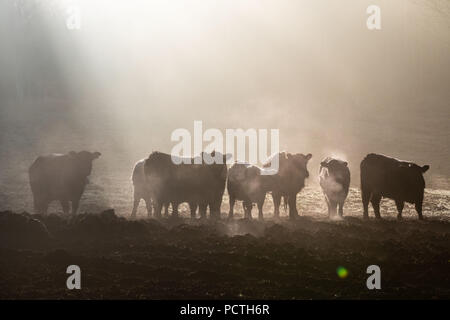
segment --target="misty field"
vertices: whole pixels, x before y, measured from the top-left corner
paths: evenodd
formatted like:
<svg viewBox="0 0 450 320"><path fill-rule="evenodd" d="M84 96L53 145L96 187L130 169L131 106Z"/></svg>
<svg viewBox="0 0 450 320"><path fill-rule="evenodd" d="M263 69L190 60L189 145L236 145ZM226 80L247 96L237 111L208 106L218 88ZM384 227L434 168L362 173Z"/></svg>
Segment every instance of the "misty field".
<svg viewBox="0 0 450 320"><path fill-rule="evenodd" d="M226 219L229 208L227 193L223 197L221 221L191 221L187 204L180 204L180 219L148 219L144 204L140 205L136 221L128 220L132 207L132 190L131 173L135 162L146 155L140 149L131 153L112 148L104 137L89 150L102 150L102 155L95 163L80 204L79 215L75 218L64 217L59 202L51 203L48 217L33 216L32 196L28 181L27 169L37 155L60 150L80 150L87 140L76 140L67 133L50 136L60 142L53 144L47 138L39 141L40 134L32 139L31 127L25 123L20 127L6 126L1 147L0 219L0 299L78 298L123 299L217 299L295 299L386 298L391 299L450 298L449 254L450 250L450 197L447 175L442 172L433 176L433 171L442 167L432 166L428 175L423 207L424 221L418 221L413 205L405 205L403 221L397 221L394 201L383 199L381 205L382 221L375 221L370 207L370 221L363 221L357 169L352 171L352 185L344 210L344 220L328 219L325 201L317 182L317 168L321 155L313 155L307 187L298 194L297 201L300 217L296 222L287 220L287 213L281 208L281 220L274 221L272 198L268 195L264 206L265 222L243 220L242 204L238 202L235 208L235 219L229 223ZM66 267L72 264L80 265L82 275L82 290L66 290ZM371 291L366 288L366 267L379 264L382 273L381 290ZM44 223L49 233L27 227L29 214ZM335 270L342 265L349 271L348 278L340 279ZM6 212L27 212L23 216ZM353 161L351 167L357 167L358 162ZM435 156L434 163L443 159ZM258 216L255 207L252 216Z"/></svg>
<svg viewBox="0 0 450 320"><path fill-rule="evenodd" d="M67 21L68 1L0 1L0 168L0 299L94 299L198 299L363 299L450 299L450 129L450 84L449 1L383 1L382 30L367 30L367 3L360 1L350 6L333 1L196 1L192 7L188 1L79 1L83 25L73 29ZM228 197L224 194L220 221L191 220L187 204L180 204L180 218L148 219L143 202L135 220L130 220L133 198L131 175L135 163L155 150L169 154L174 146L171 134L180 128L192 133L194 121L202 121L205 129L279 129L279 150L313 155L308 164L309 178L296 199L300 217L291 222L282 208L280 220L274 220L272 199L268 196L264 206L265 221L243 219L242 203L236 204L234 221L227 221ZM423 207L424 221L419 221L412 205L407 204L399 222L393 200L381 200L382 221L375 221L371 207L369 220L363 221L359 174L361 160L372 152L431 166L424 176L426 186ZM35 215L27 170L39 155L84 150L103 154L95 162L76 217L63 216L59 202L51 203L48 216ZM352 176L343 219L329 219L317 176L321 160L330 155L347 161ZM81 266L81 290L66 289L66 266L74 264ZM366 268L371 265L381 266L381 290L366 289ZM337 276L339 266L349 270L346 279Z"/></svg>
<svg viewBox="0 0 450 320"><path fill-rule="evenodd" d="M426 191L424 206L425 221L419 221L411 204L405 208L403 221L396 221L395 205L389 200L382 201L382 221L377 221L372 217L368 222L362 219L360 194L355 188L350 191L343 220L328 219L320 190L315 187L307 187L298 195L299 220L289 221L281 209L282 219L276 221L268 213L265 222L244 220L241 204L236 205L236 218L232 221L226 221L228 203L225 195L221 221L191 221L187 206L181 205L181 219L146 219L143 203L136 221L127 220L131 204L131 193L115 202L117 209L100 212L104 200L96 188L90 187L83 198L82 213L74 218L63 217L56 205L47 217L26 214L19 215L8 212L0 213L1 252L0 257L0 297L5 299L22 298L40 299L44 298L159 299L253 299L297 299L386 298L391 299L450 298L450 275L448 271L450 260L450 194L445 191ZM79 265L82 271L82 289L69 291L66 287L66 267L71 264ZM373 264L380 265L382 276L382 289L369 291L366 286L366 268ZM348 270L348 276L343 280L337 276L336 269L341 266ZM29 221L29 217L40 220L47 227L48 233ZM264 208L265 212L272 212L272 202L269 196Z"/></svg>

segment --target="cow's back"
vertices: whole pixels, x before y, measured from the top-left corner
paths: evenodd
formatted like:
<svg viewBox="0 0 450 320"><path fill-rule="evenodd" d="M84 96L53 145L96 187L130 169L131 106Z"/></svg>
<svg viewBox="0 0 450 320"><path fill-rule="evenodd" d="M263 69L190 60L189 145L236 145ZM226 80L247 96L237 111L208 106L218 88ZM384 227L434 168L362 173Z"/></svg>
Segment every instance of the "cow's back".
<svg viewBox="0 0 450 320"><path fill-rule="evenodd" d="M411 186L408 186L404 176L399 166L401 164L406 162L382 155L376 154L368 154L363 160L360 167L361 171L361 189L380 194L385 197L396 199L402 199L410 198L409 194Z"/></svg>
<svg viewBox="0 0 450 320"><path fill-rule="evenodd" d="M190 201L197 202L201 201L208 202L209 199L222 195L225 187L226 177L226 164L221 165L213 164L209 165L205 164L194 164L194 159L190 159L191 164L174 164L170 155L158 152L153 152L145 162L144 170L153 194L162 201L176 201L181 202Z"/></svg>
<svg viewBox="0 0 450 320"><path fill-rule="evenodd" d="M56 184L62 182L62 178L66 173L68 169L67 166L67 160L65 155L57 154L53 154L46 156L39 156L33 163L29 168L29 172L30 182L32 186L40 186Z"/></svg>
<svg viewBox="0 0 450 320"><path fill-rule="evenodd" d="M81 178L79 182L75 181L76 173L75 169L69 160L67 155L57 154L52 154L47 156L39 156L30 167L29 172L29 176L30 184L33 194L37 195L38 194L45 195L50 200L57 200L69 198L73 192L80 193L79 189L83 187L85 183L85 177Z"/></svg>
<svg viewBox="0 0 450 320"><path fill-rule="evenodd" d="M135 164L132 175L132 181L134 186L141 186L145 185L145 176L144 169L145 159L142 159Z"/></svg>

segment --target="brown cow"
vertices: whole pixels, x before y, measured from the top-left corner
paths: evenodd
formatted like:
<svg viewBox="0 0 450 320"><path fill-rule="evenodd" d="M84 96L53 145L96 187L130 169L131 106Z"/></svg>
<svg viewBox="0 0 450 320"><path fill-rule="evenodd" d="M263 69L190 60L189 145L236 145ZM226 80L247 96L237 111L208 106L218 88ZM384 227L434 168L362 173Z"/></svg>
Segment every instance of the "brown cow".
<svg viewBox="0 0 450 320"><path fill-rule="evenodd" d="M143 199L146 205L148 217L152 217L152 201L151 197L150 188L147 181L145 176L144 169L145 159L142 159L135 164L132 175L133 189L133 207L131 217L133 220L136 216L137 209L139 205L141 199ZM168 208L169 204L164 204L165 212L165 216L168 216Z"/></svg>
<svg viewBox="0 0 450 320"><path fill-rule="evenodd" d="M266 169L257 167L257 166L245 163L236 162L228 171L227 189L229 197L230 204L229 219L233 218L234 212L234 205L236 200L242 200L245 214L245 218L252 218L251 213L253 203L257 204L259 216L259 219L263 220L263 212L262 210L266 194L272 188L274 176L267 174L262 174Z"/></svg>
<svg viewBox="0 0 450 320"><path fill-rule="evenodd" d="M183 202L188 202L191 209L191 217L195 219L195 211L198 205L200 214L202 218L206 218L206 210L209 205L211 217L216 218L220 218L220 208L225 187L227 173L226 156L221 154L212 153L208 156L222 158L222 163L217 163L207 164L205 161L205 154L202 152L200 163L196 164L193 158L187 158L189 164L185 163L176 164L173 160L174 156L159 152L153 152L145 162L144 171L150 186L152 198L154 202L155 215L160 218L162 205L170 202L172 205L173 216L178 216L178 205Z"/></svg>
<svg viewBox="0 0 450 320"><path fill-rule="evenodd" d="M294 154L284 152L278 153L279 165L278 173L274 177L273 184L271 188L274 205L274 214L275 218L279 218L279 208L281 201L281 196L288 200L289 212L289 217L294 218L298 217L298 212L296 206L296 199L297 193L303 189L305 185L305 179L309 177L309 173L307 169L307 163L312 158L312 154L305 155L300 153ZM269 160L263 167L267 168L271 166L273 160Z"/></svg>
<svg viewBox="0 0 450 320"><path fill-rule="evenodd" d="M53 154L46 156L39 156L29 168L29 179L31 188L33 195L35 212L39 214L46 214L50 203L55 200L60 201L65 214L69 214L69 201L72 205L72 214L76 214L78 209L80 199L88 182L87 178L91 173L93 160L98 158L101 154L98 152L81 151L77 152L72 151L67 154Z"/></svg>
<svg viewBox="0 0 450 320"><path fill-rule="evenodd" d="M420 166L412 162L399 160L383 155L370 153L362 161L360 165L361 185L362 200L364 209L364 218L368 218L368 208L369 200L372 204L376 218L380 219L380 202L383 196L394 200L396 204L398 212L398 219L402 219L402 211L404 206L404 202L414 203L419 219L423 219L422 212L422 207L425 184L423 174L429 169L429 165Z"/></svg>

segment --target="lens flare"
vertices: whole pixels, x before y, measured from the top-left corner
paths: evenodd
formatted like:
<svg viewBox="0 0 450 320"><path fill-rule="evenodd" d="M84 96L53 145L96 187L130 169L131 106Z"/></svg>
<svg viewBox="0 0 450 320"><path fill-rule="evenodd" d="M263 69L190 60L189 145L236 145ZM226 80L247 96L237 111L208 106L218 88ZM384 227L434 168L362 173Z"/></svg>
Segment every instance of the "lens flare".
<svg viewBox="0 0 450 320"><path fill-rule="evenodd" d="M348 275L348 271L345 267L339 266L341 267L338 267L336 271L337 271L337 275L342 279L346 278Z"/></svg>

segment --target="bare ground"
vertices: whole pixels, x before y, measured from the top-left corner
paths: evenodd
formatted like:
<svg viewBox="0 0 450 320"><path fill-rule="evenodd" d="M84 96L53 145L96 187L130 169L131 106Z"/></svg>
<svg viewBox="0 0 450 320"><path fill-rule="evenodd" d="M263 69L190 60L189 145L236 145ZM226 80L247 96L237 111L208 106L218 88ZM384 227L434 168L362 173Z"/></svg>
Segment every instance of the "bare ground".
<svg viewBox="0 0 450 320"><path fill-rule="evenodd" d="M44 217L24 213L20 215L9 212L0 212L0 298L7 299L79 298L86 299L261 299L364 299L368 298L405 299L450 299L450 241L449 196L446 191L429 191L425 197L425 221L418 221L411 206L406 209L404 221L396 221L394 207L391 201L383 201L383 221L362 220L357 190L352 190L347 205L346 217L342 220L327 219L319 189L307 188L299 197L298 206L302 215L296 222L283 217L275 221L269 214L264 222L244 220L238 217L232 221L226 221L227 202L225 197L221 221L191 221L184 210L180 219L147 220L142 210L138 221L131 221L109 210L98 214L81 214L74 218L54 214ZM66 290L66 267L71 264L79 265L82 271L82 290ZM379 265L382 273L382 290L368 290L366 286L366 268L373 264ZM350 272L345 279L338 278L336 270L341 265ZM267 201L266 210L271 213L271 201Z"/></svg>

